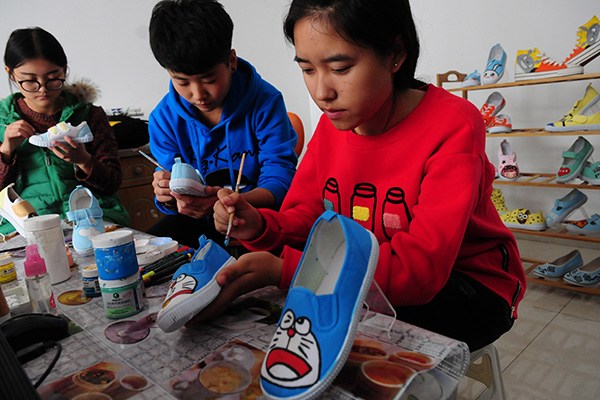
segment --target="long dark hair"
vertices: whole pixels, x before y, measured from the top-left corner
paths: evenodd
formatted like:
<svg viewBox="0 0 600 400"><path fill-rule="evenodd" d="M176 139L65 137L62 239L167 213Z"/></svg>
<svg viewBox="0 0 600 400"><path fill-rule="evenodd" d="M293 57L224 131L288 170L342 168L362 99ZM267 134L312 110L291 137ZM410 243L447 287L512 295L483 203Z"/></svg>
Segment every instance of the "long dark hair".
<svg viewBox="0 0 600 400"><path fill-rule="evenodd" d="M62 46L54 36L45 30L39 27L26 28L14 30L8 38L4 55L4 63L11 71L18 67L27 61L33 59L43 59L63 68L67 72L67 57Z"/></svg>
<svg viewBox="0 0 600 400"><path fill-rule="evenodd" d="M397 90L420 87L423 83L415 79L415 71L419 55L420 47L415 25L408 0L293 0L284 23L284 33L288 41L294 45L294 27L298 21L307 17L325 20L345 39L361 47L373 49L376 53L382 56L387 56L402 49L406 52L406 58L398 72L394 76L394 85Z"/></svg>

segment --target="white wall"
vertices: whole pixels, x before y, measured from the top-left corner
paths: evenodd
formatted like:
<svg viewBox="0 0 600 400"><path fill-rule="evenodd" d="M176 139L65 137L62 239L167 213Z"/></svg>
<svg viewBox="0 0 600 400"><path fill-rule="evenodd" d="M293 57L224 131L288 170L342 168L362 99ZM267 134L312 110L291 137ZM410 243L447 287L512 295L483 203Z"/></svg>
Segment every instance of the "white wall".
<svg viewBox="0 0 600 400"><path fill-rule="evenodd" d="M154 0L18 0L0 0L0 41L2 50L10 32L17 28L38 25L55 34L67 52L72 78L87 77L100 87L102 94L97 103L105 107L141 107L146 117L167 90L169 77L154 60L149 47L147 28ZM413 11L420 35L422 50L417 72L424 81L435 82L435 74L453 69L468 73L477 68L483 73L490 47L499 42L507 53L507 69L501 82L514 81L514 61L517 50L537 47L560 62L569 54L575 43L577 28L595 15L600 15L600 3L596 0L508 0L490 3L473 0L412 0ZM235 22L234 45L239 55L251 61L262 75L282 91L289 110L297 112L305 122L307 135L312 131L319 113L310 100L297 67L293 61L293 49L283 40L282 19L290 0L222 0L223 4ZM516 128L540 127L564 115L582 95L589 81L501 89L507 103L503 112L511 117ZM509 139L522 170L529 172L556 172L562 160L561 153L577 138L567 136L556 138L538 137ZM524 207L546 210L551 208L554 199L566 194L567 190L507 187L504 191L509 208ZM593 191L586 191L590 199L587 211L600 213L600 195ZM487 143L490 161L496 163L500 138L490 138ZM469 94L469 99L479 108L492 91L477 91ZM600 136L587 136L597 150L593 157L600 161ZM600 72L600 56L585 67L585 72ZM8 95L7 79L0 79L0 97ZM600 82L596 81L594 86L600 91Z"/></svg>

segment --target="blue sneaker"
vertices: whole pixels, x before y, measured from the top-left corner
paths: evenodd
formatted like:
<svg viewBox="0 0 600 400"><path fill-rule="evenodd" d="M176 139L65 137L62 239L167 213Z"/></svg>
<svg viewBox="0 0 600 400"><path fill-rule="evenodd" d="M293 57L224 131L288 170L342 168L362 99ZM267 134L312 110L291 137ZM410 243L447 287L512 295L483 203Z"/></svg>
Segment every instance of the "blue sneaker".
<svg viewBox="0 0 600 400"><path fill-rule="evenodd" d="M350 351L361 315L361 309L375 272L379 253L379 245L375 236L356 222L332 211L326 211L317 220L312 228L301 260L295 273L278 326L262 364L260 382L264 395L270 399L310 399L318 396L330 385L343 366Z"/></svg>
<svg viewBox="0 0 600 400"><path fill-rule="evenodd" d="M199 239L199 248L193 256L190 262L181 266L174 274L165 299L157 316L157 324L164 332L171 332L180 328L194 316L212 302L222 289L216 281L217 272L236 261L224 249L202 235Z"/></svg>
<svg viewBox="0 0 600 400"><path fill-rule="evenodd" d="M571 221L565 221L565 225L568 231L576 234L581 235L600 236L600 214L592 214L589 218L581 220Z"/></svg>
<svg viewBox="0 0 600 400"><path fill-rule="evenodd" d="M567 283L578 286L591 286L600 283L600 256L591 261L587 264L579 268L573 270L565 274L563 280Z"/></svg>
<svg viewBox="0 0 600 400"><path fill-rule="evenodd" d="M186 195L203 197L207 197L205 190L206 183L200 172L187 163L183 163L179 157L174 158L175 162L171 171L171 179L169 185L171 191L181 194Z"/></svg>
<svg viewBox="0 0 600 400"><path fill-rule="evenodd" d="M69 136L74 139L78 143L87 143L93 141L93 135L86 121L84 121L77 126L73 127L70 123L62 122L54 126L49 128L47 132L42 134L31 136L28 141L33 145L41 147L51 147L54 142L65 142L65 137Z"/></svg>
<svg viewBox="0 0 600 400"><path fill-rule="evenodd" d="M546 216L546 226L551 227L562 222L576 209L582 206L589 198L582 192L577 189L574 189L563 197L554 201L554 206Z"/></svg>
<svg viewBox="0 0 600 400"><path fill-rule="evenodd" d="M477 86L481 85L481 78L480 74L477 69L466 76L462 83L461 82L461 87L466 87Z"/></svg>
<svg viewBox="0 0 600 400"><path fill-rule="evenodd" d="M103 212L97 200L90 190L82 185L78 185L71 193L69 199L69 210L67 213L67 219L73 222L72 244L74 249L79 255L84 256L89 255L93 253L93 248L91 238L101 233L105 232L103 220Z"/></svg>
<svg viewBox="0 0 600 400"><path fill-rule="evenodd" d="M547 278L556 279L575 269L583 266L583 259L579 250L574 250L569 253L551 262L539 266L532 270L533 274L541 278Z"/></svg>
<svg viewBox="0 0 600 400"><path fill-rule="evenodd" d="M500 80L504 73L506 62L507 57L506 53L500 44L495 44L490 51L487 64L484 73L481 78L481 82L483 85L494 84Z"/></svg>

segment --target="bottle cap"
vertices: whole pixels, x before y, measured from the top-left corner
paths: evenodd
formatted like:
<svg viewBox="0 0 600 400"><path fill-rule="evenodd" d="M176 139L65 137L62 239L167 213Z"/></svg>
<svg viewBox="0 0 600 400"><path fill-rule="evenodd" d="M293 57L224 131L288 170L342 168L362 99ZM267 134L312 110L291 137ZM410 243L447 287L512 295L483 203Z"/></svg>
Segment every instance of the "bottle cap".
<svg viewBox="0 0 600 400"><path fill-rule="evenodd" d="M50 214L44 215L31 217L23 221L24 230L28 232L32 232L49 229L57 227L60 227L60 216L57 214Z"/></svg>
<svg viewBox="0 0 600 400"><path fill-rule="evenodd" d="M24 262L24 270L26 277L30 277L47 273L47 271L44 259L40 255L36 244L31 244L26 246L26 258Z"/></svg>
<svg viewBox="0 0 600 400"><path fill-rule="evenodd" d="M7 265L13 262L13 260L10 253L1 253L0 256L0 266Z"/></svg>
<svg viewBox="0 0 600 400"><path fill-rule="evenodd" d="M134 239L133 232L129 230L119 230L115 231L109 232L99 234L92 237L91 239L94 249L98 249L99 248L103 249L110 248L123 245L125 244L132 243Z"/></svg>
<svg viewBox="0 0 600 400"><path fill-rule="evenodd" d="M98 270L96 264L92 264L90 265L84 266L81 271L82 277L87 278L93 278L98 277Z"/></svg>

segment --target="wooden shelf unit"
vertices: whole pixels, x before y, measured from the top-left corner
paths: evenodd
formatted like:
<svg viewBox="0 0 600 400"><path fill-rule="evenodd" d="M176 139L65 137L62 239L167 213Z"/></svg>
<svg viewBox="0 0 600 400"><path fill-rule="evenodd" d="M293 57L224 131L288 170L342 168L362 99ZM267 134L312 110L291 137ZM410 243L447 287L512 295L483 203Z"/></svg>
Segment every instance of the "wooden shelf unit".
<svg viewBox="0 0 600 400"><path fill-rule="evenodd" d="M445 89L451 92L461 92L463 98L468 99L468 91L485 90L496 89L514 87L518 87L535 85L556 83L577 81L584 80L590 80L600 78L600 73L593 73L591 74L582 74L559 77L548 78L527 80L510 82L492 84L490 85L484 85L472 86L464 88L461 87L457 88L453 88Z"/></svg>

